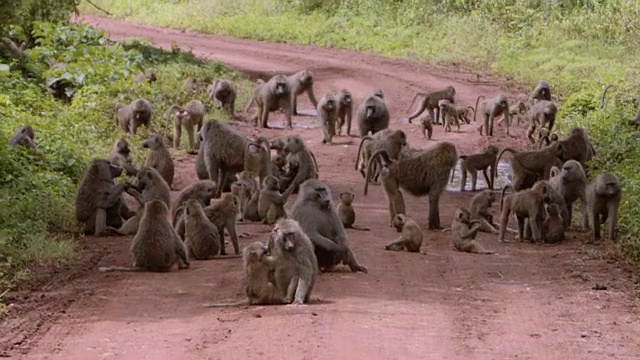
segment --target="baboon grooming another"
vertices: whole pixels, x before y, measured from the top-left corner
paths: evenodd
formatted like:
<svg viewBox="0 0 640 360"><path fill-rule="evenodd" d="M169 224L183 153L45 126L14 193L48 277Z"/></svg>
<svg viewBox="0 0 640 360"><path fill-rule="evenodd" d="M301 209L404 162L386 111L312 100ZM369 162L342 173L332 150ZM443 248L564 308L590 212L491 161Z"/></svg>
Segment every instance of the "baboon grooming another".
<svg viewBox="0 0 640 360"><path fill-rule="evenodd" d="M197 260L206 260L214 258L220 251L221 246L219 233L217 229L206 216L200 202L195 199L188 199L184 205L184 225L185 229L184 234L184 242L190 257Z"/></svg>
<svg viewBox="0 0 640 360"><path fill-rule="evenodd" d="M496 234L500 233L497 225L493 223L493 217L488 209L490 208L495 200L495 195L493 191L489 189L486 189L473 196L470 205L469 211L471 220L477 220L481 226L480 231Z"/></svg>
<svg viewBox="0 0 640 360"><path fill-rule="evenodd" d="M33 129L30 125L24 125L19 127L9 141L9 145L15 146L20 145L30 149L35 149L36 147L34 141L35 137L35 133Z"/></svg>
<svg viewBox="0 0 640 360"><path fill-rule="evenodd" d="M542 225L542 231L544 242L549 244L561 242L565 240L564 230L563 219L560 214L560 207L556 204L546 204L545 207L546 215L544 221Z"/></svg>
<svg viewBox="0 0 640 360"><path fill-rule="evenodd" d="M195 132L194 127L199 132L202 127L205 110L204 105L198 100L191 100L182 107L177 105L171 106L167 112L167 115L171 114L175 111L173 147L179 149L180 145L181 135L183 126L187 134L190 151L196 151L199 146L199 138L193 136Z"/></svg>
<svg viewBox="0 0 640 360"><path fill-rule="evenodd" d="M428 93L422 93L418 92L414 97L411 103L410 108L412 106L418 96L424 96L419 108L407 118L409 123L410 123L427 109L432 121L439 125L440 113L438 101L445 99L452 103L455 103L454 97L456 92L454 86L448 86L446 88ZM434 114L434 109L435 111L435 117Z"/></svg>
<svg viewBox="0 0 640 360"><path fill-rule="evenodd" d="M338 122L337 103L335 97L331 94L325 94L320 100L317 107L317 111L318 117L321 123L324 135L322 142L323 144L332 143L332 138L335 134L337 120Z"/></svg>
<svg viewBox="0 0 640 360"><path fill-rule="evenodd" d="M530 97L533 102L534 98L536 100L544 100L551 101L551 93L550 86L548 82L544 80L539 80Z"/></svg>
<svg viewBox="0 0 640 360"><path fill-rule="evenodd" d="M477 102L484 96L479 96L476 101L476 107L474 113L474 121L476 121L476 114L479 112L484 118L484 124L479 127L480 133L482 135L484 127L485 136L493 136L493 123L495 118L502 116L504 116L505 130L506 136L510 137L509 128L511 121L509 113L509 105L508 100L505 95L499 94L494 97L486 100L480 103Z"/></svg>
<svg viewBox="0 0 640 360"><path fill-rule="evenodd" d="M368 231L371 229L367 228L354 227L354 223L356 218L355 210L352 204L355 196L351 191L347 191L339 194L340 202L337 207L337 212L340 219L342 223L345 228L350 228L356 230Z"/></svg>
<svg viewBox="0 0 640 360"><path fill-rule="evenodd" d="M543 180L535 183L532 188L520 191L504 196L506 189L513 187L509 185L504 187L502 191L501 205L500 231L498 240L502 243L505 242L505 235L510 213L514 212L517 218L518 226L518 237L521 242L524 238L524 221L528 218L529 224L532 234L533 239L537 244L543 241L541 229L543 220L544 204L549 202L550 198L549 194L552 190L547 182Z"/></svg>
<svg viewBox="0 0 640 360"><path fill-rule="evenodd" d="M287 77L291 91L291 106L293 115L298 115L297 108L297 96L301 95L302 93L306 92L308 96L311 103L313 104L314 108L318 108L318 103L313 92L313 77L311 72L307 70L302 70Z"/></svg>
<svg viewBox="0 0 640 360"><path fill-rule="evenodd" d="M393 162L385 150L379 150L372 155L368 163L364 192L366 196L371 170L371 165L379 155L385 163L381 172L382 181L389 204L390 221L398 213L406 213L403 197L400 188L415 196L429 195L429 220L428 229L440 229L439 204L439 199L446 186L450 173L457 161L457 152L454 144L447 142L441 142L429 148L421 151L415 155L401 158Z"/></svg>
<svg viewBox="0 0 640 360"><path fill-rule="evenodd" d="M122 168L128 176L136 176L139 170L133 165L133 161L130 154L130 150L129 143L124 139L117 139L114 144L109 156L109 160L111 164Z"/></svg>
<svg viewBox="0 0 640 360"><path fill-rule="evenodd" d="M170 151L167 147L165 142L161 135L155 134L150 136L147 140L142 143L142 147L150 149L145 162L145 166L153 168L157 170L170 187L171 187L174 176L174 166Z"/></svg>
<svg viewBox="0 0 640 360"><path fill-rule="evenodd" d="M346 89L341 89L335 96L337 103L337 113L336 134L341 135L342 128L346 121L347 128L346 131L346 136L350 136L351 125L352 121L353 111L353 101L352 94Z"/></svg>
<svg viewBox="0 0 640 360"><path fill-rule="evenodd" d="M476 191L477 176L477 172L481 170L489 189L493 189L497 165L496 160L499 150L495 145L488 145L484 152L475 154L458 156L460 160L461 175L460 192L465 191L465 188L467 180L467 173L471 174L472 187L471 191ZM491 169L488 175L487 172L490 166ZM455 171L455 166L451 177Z"/></svg>
<svg viewBox="0 0 640 360"><path fill-rule="evenodd" d="M179 217L180 217L183 211L182 207L188 200L193 199L197 200L204 207L209 205L211 199L213 199L216 193L217 187L215 182L208 180L200 180L192 183L182 190L178 195L171 208L171 216L173 225L175 226Z"/></svg>
<svg viewBox="0 0 640 360"><path fill-rule="evenodd" d="M131 247L131 251L135 260L132 267L121 267L115 266L98 268L102 272L113 271L141 271L164 272L171 271L174 264L178 263L178 269L187 269L190 265L187 253L185 246L171 225L168 220L168 207L162 202L158 200L152 200L145 204L138 231L134 237Z"/></svg>
<svg viewBox="0 0 640 360"><path fill-rule="evenodd" d="M255 126L259 126L263 128L269 128L268 123L268 113L283 109L286 119L288 128L292 128L291 116L293 111L292 106L292 90L286 76L282 75L275 75L267 82L259 82L258 86L255 90L252 98L245 109L247 112L254 100L258 108L258 113L255 119Z"/></svg>
<svg viewBox="0 0 640 360"><path fill-rule="evenodd" d="M550 171L553 166L561 167L562 163L561 159L564 153L564 146L557 142L548 147L538 151L518 152L510 148L506 148L501 151L496 161L497 165L503 153L508 152L512 153L510 160L513 176L513 186L516 191L522 190L532 186L537 181L541 179L549 179Z"/></svg>
<svg viewBox="0 0 640 360"><path fill-rule="evenodd" d="M235 109L236 91L233 82L227 79L218 79L212 84L207 87L207 93L216 108L220 109L221 108L230 114L234 114Z"/></svg>
<svg viewBox="0 0 640 360"><path fill-rule="evenodd" d="M287 193L294 193L305 180L317 178L318 174L315 165L315 160L305 144L303 139L297 135L289 137L287 144L284 149L288 154L287 157L287 162L295 161L298 165L298 169L295 176L288 188L284 191Z"/></svg>
<svg viewBox="0 0 640 360"><path fill-rule="evenodd" d="M330 271L337 265L341 263L346 264L354 272L368 272L367 268L358 263L353 253L346 243L347 239L346 232L337 213L333 208L331 192L327 185L317 179L309 179L300 186L298 197L291 210L291 218L297 221L306 234L315 246L315 252L320 270L325 271Z"/></svg>
<svg viewBox="0 0 640 360"><path fill-rule="evenodd" d="M572 217L572 211L573 203L580 198L581 201L582 215L582 227L585 231L588 226L588 221L586 201L586 184L587 186L586 174L581 164L575 160L568 160L562 165L561 169L552 168L549 183L554 190L563 198L566 205L566 216L563 223L565 229L569 227Z"/></svg>
<svg viewBox="0 0 640 360"><path fill-rule="evenodd" d="M479 230L481 230L482 226L477 220L470 220L470 215L468 211L459 207L455 212L451 228L454 246L458 251L481 254L493 254L493 252L484 250L478 242L474 240Z"/></svg>
<svg viewBox="0 0 640 360"><path fill-rule="evenodd" d="M136 134L138 126L143 125L149 127L151 119L152 107L148 100L141 98L133 101L128 105L123 104L119 102L115 105L115 123L126 133Z"/></svg>
<svg viewBox="0 0 640 360"><path fill-rule="evenodd" d="M358 107L356 111L356 116L361 137L365 136L370 132L373 134L384 129L388 128L390 117L388 109L384 100L382 91L380 89L378 94L374 93L366 97Z"/></svg>
<svg viewBox="0 0 640 360"><path fill-rule="evenodd" d="M228 182L235 174L244 170L245 154L245 149L247 149L247 139L229 126L216 120L209 120L204 125L200 132L200 139L203 144L201 153L204 158L204 163L209 179L215 182L218 186L216 193L218 198Z"/></svg>
<svg viewBox="0 0 640 360"><path fill-rule="evenodd" d="M385 250L396 251L405 250L409 252L419 252L423 239L423 232L416 222L412 219L403 214L396 214L391 222L393 227L395 227L397 231L402 233L400 237L385 246Z"/></svg>
<svg viewBox="0 0 640 360"><path fill-rule="evenodd" d="M599 174L590 185L589 184L586 190L589 218L591 223L594 240L600 240L600 225L608 220L607 229L607 238L612 241L615 239L615 233L617 222L617 214L622 194L622 190L618 179L615 175L607 174Z"/></svg>

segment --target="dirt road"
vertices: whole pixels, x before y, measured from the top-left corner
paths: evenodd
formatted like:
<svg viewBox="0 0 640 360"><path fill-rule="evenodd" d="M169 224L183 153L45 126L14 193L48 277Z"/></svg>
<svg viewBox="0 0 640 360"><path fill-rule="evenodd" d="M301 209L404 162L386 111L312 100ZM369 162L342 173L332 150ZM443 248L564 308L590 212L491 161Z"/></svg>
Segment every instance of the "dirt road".
<svg viewBox="0 0 640 360"><path fill-rule="evenodd" d="M0 344L5 354L32 359L284 359L637 359L640 355L640 325L632 273L602 256L602 248L585 245L586 233L570 231L567 242L554 247L512 243L498 245L495 235L480 234L480 243L499 254L491 256L463 254L453 250L449 233L425 231L424 255L386 252L381 248L398 234L388 227L388 212L382 188L373 185L367 197L361 196L363 180L352 168L357 150L357 139L350 145L324 146L313 116L294 117L294 131L275 129L263 132L270 136L297 133L304 137L318 159L321 179L330 185L335 197L346 188L355 190L359 226L371 227L371 232L349 231L349 242L360 262L369 267L369 274L340 271L320 275L313 295L323 301L303 307L245 307L215 310L201 308L202 303L242 297L240 260L194 261L190 270L161 274L98 274L96 266L129 263L129 238L81 239L83 254L79 267L60 270L37 289L9 294L8 299L15 304L1 327ZM473 74L346 51L241 40L137 25L90 17L88 21L109 32L114 40L135 35L168 49L172 42L201 56L219 60L252 76L282 71L290 73L305 67L314 72L317 96L343 87L350 89L358 100L377 87L383 88L392 116L392 127L405 130L413 147L426 147L435 142L422 139L416 124L406 124L406 109L415 91L454 85L460 102L472 104L478 94L490 95L501 89L498 82L478 84ZM524 141L506 138L501 127L490 141L479 136L474 125L465 125L460 132L445 133L437 126L434 139L456 142L460 155L477 151L489 143L525 148ZM447 191L441 199L441 222L449 227L455 207L466 206L473 194ZM178 190L195 179L194 157L176 157ZM426 230L428 199L405 196L408 213ZM268 238L268 225L240 225L241 245ZM245 124L238 127L249 136L258 134L254 128ZM303 110L312 108L305 97L299 101ZM283 125L281 114L272 120L277 128ZM607 291L591 290L597 284L606 285ZM523 127L515 131L522 139Z"/></svg>

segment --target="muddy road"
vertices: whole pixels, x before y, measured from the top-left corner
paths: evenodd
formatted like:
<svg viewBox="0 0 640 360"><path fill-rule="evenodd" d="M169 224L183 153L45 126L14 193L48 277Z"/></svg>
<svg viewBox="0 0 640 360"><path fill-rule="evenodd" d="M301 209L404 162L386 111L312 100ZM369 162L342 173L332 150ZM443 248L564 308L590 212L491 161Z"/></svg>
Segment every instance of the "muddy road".
<svg viewBox="0 0 640 360"><path fill-rule="evenodd" d="M387 203L381 186L371 186L367 197L362 196L363 178L353 170L358 138L339 137L336 141L353 143L329 146L321 145L321 132L312 116L294 117L294 131L283 130L283 116L279 114L271 117L276 128L261 133L271 136L300 133L318 158L321 179L329 184L335 197L344 189L354 189L358 225L371 228L370 232L348 230L350 245L361 263L369 267L369 274L352 273L345 269L320 275L313 294L322 302L300 307L243 307L228 309L203 309L202 303L243 297L240 260L193 261L190 270L161 274L99 274L96 266L128 264L130 238L86 238L81 240L82 257L78 266L61 269L38 287L9 294L10 316L1 324L0 344L5 355L35 359L421 359L636 359L640 353L640 332L634 274L603 255L603 246L584 245L588 235L572 228L567 242L555 247L513 243L497 244L496 235L480 234L481 245L498 253L492 256L464 254L454 251L449 233L425 230L424 255L382 251L384 245L398 235L388 224ZM459 101L472 105L477 95L491 95L499 90L518 96L520 92L497 79L478 83L475 75L467 72L339 50L242 40L131 24L114 20L88 18L89 22L109 32L112 38L141 37L167 49L173 42L199 56L219 60L253 77L308 68L314 72L316 96L345 87L351 90L358 102L376 87L383 88L392 116L392 127L406 131L413 146L425 148L435 142L422 139L417 125L406 123L407 109L415 91L455 86ZM515 127L516 138L506 138L500 126L492 139L481 138L474 123L448 134L436 127L434 141L454 141L460 154L476 153L489 143L525 149L524 127ZM473 194L448 191L441 198L441 222L449 227L455 207L466 206ZM175 185L180 190L196 178L193 156L177 156ZM268 239L269 226L255 224L239 226L241 245ZM428 199L405 196L408 213L426 230ZM249 136L259 134L251 125L239 123L238 128ZM299 99L301 109L312 109L307 98ZM607 286L605 291L592 290L596 284Z"/></svg>

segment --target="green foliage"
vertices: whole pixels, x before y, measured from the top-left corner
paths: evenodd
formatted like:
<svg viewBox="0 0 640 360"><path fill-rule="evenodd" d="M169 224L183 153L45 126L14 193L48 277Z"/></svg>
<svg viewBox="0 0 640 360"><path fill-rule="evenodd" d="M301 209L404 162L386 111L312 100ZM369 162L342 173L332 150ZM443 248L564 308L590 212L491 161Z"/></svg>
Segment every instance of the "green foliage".
<svg viewBox="0 0 640 360"><path fill-rule="evenodd" d="M68 22L69 14L77 8L81 0L3 0L0 9L0 35L3 35L12 24L28 30L27 33L30 33L33 22L38 21L63 22Z"/></svg>

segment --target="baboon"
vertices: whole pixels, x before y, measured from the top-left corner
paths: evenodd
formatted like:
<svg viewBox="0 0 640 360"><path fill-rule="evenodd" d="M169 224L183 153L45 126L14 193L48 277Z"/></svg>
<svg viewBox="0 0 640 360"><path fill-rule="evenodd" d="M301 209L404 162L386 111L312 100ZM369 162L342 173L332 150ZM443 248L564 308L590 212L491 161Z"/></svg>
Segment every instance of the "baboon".
<svg viewBox="0 0 640 360"><path fill-rule="evenodd" d="M305 92L307 93L308 97L314 108L318 108L318 102L315 97L313 91L313 76L311 72L307 70L302 70L287 77L289 84L291 96L291 106L293 115L298 115L297 108L297 96Z"/></svg>
<svg viewBox="0 0 640 360"><path fill-rule="evenodd" d="M116 166L121 167L128 176L136 176L139 170L133 165L133 161L131 157L130 152L129 143L123 138L121 139L117 139L114 144L109 156L109 160L111 164Z"/></svg>
<svg viewBox="0 0 640 360"><path fill-rule="evenodd" d="M352 121L353 111L353 101L352 94L346 89L341 89L335 96L337 104L337 111L336 134L341 135L343 125L346 123L347 127L346 132L346 136L350 136L351 125Z"/></svg>
<svg viewBox="0 0 640 360"><path fill-rule="evenodd" d="M470 124L471 123L471 119L467 116L469 112L473 113L475 109L471 106L465 105L458 105L452 104L454 107L457 115L458 121L462 121L466 123L466 124Z"/></svg>
<svg viewBox="0 0 640 360"><path fill-rule="evenodd" d="M332 143L332 138L335 134L338 114L337 111L337 103L335 97L331 94L325 94L320 100L317 107L317 113L321 123L324 135L322 142L323 144Z"/></svg>
<svg viewBox="0 0 640 360"><path fill-rule="evenodd" d="M145 204L138 231L134 237L131 247L131 251L135 260L132 267L120 267L116 266L106 267L100 267L99 270L104 272L109 271L140 271L163 272L171 271L174 264L178 264L178 269L187 269L190 265L187 253L185 246L174 229L168 221L168 207L162 201L156 200L152 200Z"/></svg>
<svg viewBox="0 0 640 360"><path fill-rule="evenodd" d="M457 161L457 152L454 144L447 142L441 142L408 158L401 158L395 161L391 160L386 150L380 150L372 154L368 164L364 192L366 196L371 170L371 165L379 155L384 163L381 173L382 181L389 204L390 221L398 213L405 213L405 205L400 188L415 196L429 195L429 218L428 229L440 229L439 204L440 197L446 186L450 173Z"/></svg>
<svg viewBox="0 0 640 360"><path fill-rule="evenodd" d="M142 147L150 149L144 166L151 167L157 170L170 187L171 187L174 176L174 166L171 154L162 136L158 134L152 134L147 140L142 143Z"/></svg>
<svg viewBox="0 0 640 360"><path fill-rule="evenodd" d="M421 128L423 136L423 138L428 138L428 140L431 140L433 131L433 122L431 117L428 113L426 115L420 118Z"/></svg>
<svg viewBox="0 0 640 360"><path fill-rule="evenodd" d="M560 207L556 204L546 204L545 207L546 215L542 225L542 229L543 239L545 243L551 244L560 242L564 241L565 237L564 232L565 227L563 224L563 219L560 214Z"/></svg>
<svg viewBox="0 0 640 360"><path fill-rule="evenodd" d="M518 152L510 148L506 148L501 151L495 163L498 164L501 157L505 152L511 152L512 155L509 161L511 165L513 176L513 186L516 192L532 186L537 181L541 179L548 180L552 166L562 167L562 159L565 149L561 143L557 142L541 150L525 152Z"/></svg>
<svg viewBox="0 0 640 360"><path fill-rule="evenodd" d="M171 212L172 224L175 226L179 217L182 215L183 207L187 200L193 199L199 201L202 206L208 206L211 200L216 194L217 187L215 182L208 180L198 180L185 187L178 195L171 208Z"/></svg>
<svg viewBox="0 0 640 360"><path fill-rule="evenodd" d="M366 136L370 131L373 134L384 129L388 128L390 117L389 112L383 97L378 95L373 94L366 97L358 107L356 111L356 116L361 137Z"/></svg>
<svg viewBox="0 0 640 360"><path fill-rule="evenodd" d="M263 128L269 128L268 123L268 113L283 109L287 123L287 127L292 129L292 123L291 118L293 110L292 97L293 92L286 76L282 75L275 75L267 82L261 82L255 90L252 98L246 106L245 111L247 111L255 100L259 112L255 118L255 126L259 126Z"/></svg>
<svg viewBox="0 0 640 360"><path fill-rule="evenodd" d="M207 89L207 93L216 108L220 109L221 108L230 114L234 114L235 110L236 91L233 82L227 79L216 79L213 84L209 85Z"/></svg>
<svg viewBox="0 0 640 360"><path fill-rule="evenodd" d="M156 81L157 77L155 73L152 69L150 69L144 73L136 76L134 78L134 82L140 83L141 82L147 81L148 83L152 83Z"/></svg>
<svg viewBox="0 0 640 360"><path fill-rule="evenodd" d="M118 177L122 174L122 168L110 164L108 160L102 159L93 159L83 178L76 195L75 204L76 218L78 222L83 223L83 230L84 234L93 234L97 236L103 234L107 226L118 228L123 224L123 218L127 219L134 215L129 210L122 199L122 193L132 185L129 183L121 183L116 185L114 179Z"/></svg>
<svg viewBox="0 0 640 360"><path fill-rule="evenodd" d="M477 176L477 172L481 170L489 189L493 189L497 166L496 160L499 150L495 145L490 145L481 153L459 156L460 161L461 175L460 191L464 192L467 180L467 173L471 174L472 187L471 191L476 191ZM491 168L488 175L487 169Z"/></svg>
<svg viewBox="0 0 640 360"><path fill-rule="evenodd" d="M561 158L563 161L574 160L580 162L586 170L586 163L592 159L597 154L585 130L580 127L573 127L569 132L566 137L550 145L551 146L556 143L561 144L564 149Z"/></svg>
<svg viewBox="0 0 640 360"><path fill-rule="evenodd" d="M486 189L477 194L471 199L469 211L471 220L477 220L481 226L479 231L496 234L499 234L499 226L493 223L493 217L488 209L490 208L495 200L495 195L493 191L494 190Z"/></svg>
<svg viewBox="0 0 640 360"><path fill-rule="evenodd" d="M115 106L115 123L126 133L136 134L138 127L142 125L148 128L151 120L152 107L148 100L140 98L127 105L118 102Z"/></svg>
<svg viewBox="0 0 640 360"><path fill-rule="evenodd" d="M364 178L366 176L365 169L369 162L372 154L377 151L382 149L387 151L387 153L392 160L398 159L401 151L404 147L408 146L406 135L402 130L395 130L385 129L371 136L367 135L361 138L355 169L360 171L360 172ZM374 173L373 180L377 182L380 169L380 161L376 161L374 169Z"/></svg>
<svg viewBox="0 0 640 360"><path fill-rule="evenodd" d="M459 133L460 129L460 119L458 118L458 114L455 105L448 100L444 99L438 102L440 110L440 113L442 117L444 130L447 132L451 132L451 126L452 124L457 126Z"/></svg>
<svg viewBox="0 0 640 360"><path fill-rule="evenodd" d="M314 246L297 221L290 219L280 219L273 228L269 242L269 251L275 262L274 278L276 286L287 303L299 305L309 302L318 271L318 261L314 253Z"/></svg>
<svg viewBox="0 0 640 360"><path fill-rule="evenodd" d="M508 188L514 188L510 185L506 186L502 189L501 206L500 231L498 240L502 243L505 242L505 234L510 213L514 212L517 218L518 224L518 237L521 242L524 238L525 229L524 222L528 217L533 239L537 243L542 243L542 237L541 226L544 219L543 214L544 210L543 205L549 202L550 198L549 194L552 189L546 180L536 181L532 188L520 191L504 196L505 192Z"/></svg>
<svg viewBox="0 0 640 360"><path fill-rule="evenodd" d="M204 159L204 164L210 180L215 181L218 186L216 196L218 198L225 187L234 174L244 170L245 152L247 148L247 139L229 126L217 120L209 120L203 126L200 132L200 140L203 144L200 152Z"/></svg>
<svg viewBox="0 0 640 360"><path fill-rule="evenodd" d="M622 190L617 176L610 174L598 174L592 183L588 185L586 191L589 220L591 223L594 240L600 240L601 236L600 231L600 225L608 220L607 233L608 239L612 241L615 239L615 232L617 224L617 217L618 209L622 195Z"/></svg>
<svg viewBox="0 0 640 360"><path fill-rule="evenodd" d="M340 202L337 207L337 213L345 229L346 228L350 228L356 230L368 231L371 229L367 228L354 227L354 223L356 218L355 210L352 204L355 196L351 191L346 191L339 194Z"/></svg>
<svg viewBox="0 0 640 360"><path fill-rule="evenodd" d="M260 184L268 175L271 175L270 171L271 157L270 142L265 136L258 136L255 141L249 141L246 149L244 163L244 171L250 176L254 177L258 176L260 180Z"/></svg>
<svg viewBox="0 0 640 360"><path fill-rule="evenodd" d="M280 193L280 188L278 183L278 179L273 176L269 175L263 181L262 189L260 191L258 206L258 213L263 222L270 225L275 224L277 220L283 217L287 218L287 215L284 206L291 192Z"/></svg>
<svg viewBox="0 0 640 360"><path fill-rule="evenodd" d="M199 86L199 82L197 78L193 77L188 77L184 80L183 85L187 90L188 90L192 92L197 92Z"/></svg>
<svg viewBox="0 0 640 360"><path fill-rule="evenodd" d="M196 199L189 199L184 204L184 243L190 257L197 260L206 260L214 258L220 251L221 246L220 237L218 230L206 216L200 202Z"/></svg>
<svg viewBox="0 0 640 360"><path fill-rule="evenodd" d="M534 98L536 100L544 100L551 101L551 93L550 86L548 82L544 80L539 80L530 97L533 102Z"/></svg>
<svg viewBox="0 0 640 360"><path fill-rule="evenodd" d="M246 219L250 221L256 221L254 222L262 221L258 211L260 195L260 191L256 186L255 190L250 190L251 194L246 204L243 219Z"/></svg>
<svg viewBox="0 0 640 360"><path fill-rule="evenodd" d="M35 149L36 147L34 141L35 137L35 133L33 129L30 125L24 125L19 127L9 141L9 145L13 146L20 145L30 149Z"/></svg>
<svg viewBox="0 0 640 360"><path fill-rule="evenodd" d="M484 124L479 127L481 136L484 128L485 136L493 136L493 119L504 115L505 129L506 136L510 136L509 129L509 125L511 122L509 112L509 105L508 100L505 95L499 94L494 97L483 101L479 104L479 100L484 96L479 96L476 101L476 105L474 113L474 121L476 121L476 114L479 112L484 118Z"/></svg>
<svg viewBox="0 0 640 360"><path fill-rule="evenodd" d="M187 133L190 151L196 151L199 147L199 138L193 136L197 129L198 133L202 128L205 111L203 103L198 100L191 100L184 105L183 107L176 105L171 106L167 112L167 115L175 113L173 147L179 150L182 130L183 127ZM170 119L168 115L166 119Z"/></svg>
<svg viewBox="0 0 640 360"><path fill-rule="evenodd" d="M482 227L478 220L471 220L469 212L465 209L459 207L455 212L451 227L451 231L452 233L454 246L458 251L479 254L493 254L493 252L484 250L480 244L475 239L475 238Z"/></svg>
<svg viewBox="0 0 640 360"><path fill-rule="evenodd" d="M524 101L520 100L518 100L515 105L511 105L509 108L509 116L511 121L516 120L517 125L520 125L521 121L521 117L526 114L528 110L529 110L527 105ZM502 125L505 119L504 117L503 117L499 120L498 125Z"/></svg>
<svg viewBox="0 0 640 360"><path fill-rule="evenodd" d="M331 191L326 184L316 179L310 179L301 184L297 199L291 210L291 218L297 221L306 234L315 246L315 254L321 271L330 271L337 265L341 263L346 264L352 272L368 272L367 268L359 264L347 243L347 235L340 219L332 204Z"/></svg>
<svg viewBox="0 0 640 360"><path fill-rule="evenodd" d="M558 141L559 139L557 134L550 134L546 128L542 128L539 132L538 149L541 149L543 144L548 147L551 143ZM534 128L532 131L528 130L527 132L527 136L531 140L533 140L531 136L535 130Z"/></svg>
<svg viewBox="0 0 640 360"><path fill-rule="evenodd" d="M315 161L305 144L303 139L298 134L290 137L284 149L284 151L288 152L287 158L289 163L292 159L297 162L298 166L296 174L291 183L285 192L290 194L295 192L298 188L305 180L317 178L318 173L316 168L314 165Z"/></svg>
<svg viewBox="0 0 640 360"><path fill-rule="evenodd" d="M405 250L409 252L419 252L423 239L423 232L416 222L412 219L403 214L396 214L391 222L392 226L396 228L397 232L401 232L401 236L392 242L386 245L384 249L392 251L400 251Z"/></svg>
<svg viewBox="0 0 640 360"><path fill-rule="evenodd" d="M552 130L555 122L555 120L558 109L556 104L550 101L540 100L535 102L532 106L530 111L531 115L531 122L539 124L543 129L548 122L548 130L550 134Z"/></svg>
<svg viewBox="0 0 640 360"><path fill-rule="evenodd" d="M566 205L566 216L563 223L565 229L569 227L572 217L572 211L573 203L580 198L582 213L582 226L583 230L587 230L588 226L588 219L586 201L586 184L587 186L586 174L582 166L578 161L573 160L569 160L564 163L560 169L552 168L549 183L554 190L563 198Z"/></svg>
<svg viewBox="0 0 640 360"><path fill-rule="evenodd" d="M231 239L235 254L239 256L240 252L236 229L236 221L238 210L238 205L235 197L231 194L225 194L221 199L215 203L208 206L203 209L207 217L218 230L218 232L221 243L220 255L224 256L226 254L224 238L224 233L225 227Z"/></svg>
<svg viewBox="0 0 640 360"><path fill-rule="evenodd" d="M438 104L439 100L445 99L453 103L455 103L454 97L456 92L454 86L449 86L444 89L428 93L422 93L418 92L414 97L411 103L410 108L412 106L418 96L424 96L419 108L408 117L408 122L411 123L413 119L417 118L421 113L427 110L432 120L435 124L439 124L440 114L440 110ZM434 109L435 111L435 117L434 114Z"/></svg>

